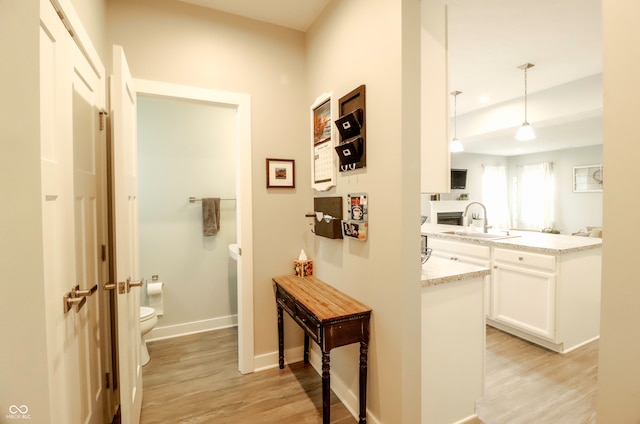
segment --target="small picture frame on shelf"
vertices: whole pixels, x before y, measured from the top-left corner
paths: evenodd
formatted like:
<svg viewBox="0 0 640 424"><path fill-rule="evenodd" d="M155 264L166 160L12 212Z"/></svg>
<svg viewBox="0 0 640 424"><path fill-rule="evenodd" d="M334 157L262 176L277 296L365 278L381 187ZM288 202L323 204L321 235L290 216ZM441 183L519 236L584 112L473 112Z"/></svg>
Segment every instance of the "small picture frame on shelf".
<svg viewBox="0 0 640 424"><path fill-rule="evenodd" d="M267 188L295 188L295 161L287 159L280 159L266 158L266 174Z"/></svg>

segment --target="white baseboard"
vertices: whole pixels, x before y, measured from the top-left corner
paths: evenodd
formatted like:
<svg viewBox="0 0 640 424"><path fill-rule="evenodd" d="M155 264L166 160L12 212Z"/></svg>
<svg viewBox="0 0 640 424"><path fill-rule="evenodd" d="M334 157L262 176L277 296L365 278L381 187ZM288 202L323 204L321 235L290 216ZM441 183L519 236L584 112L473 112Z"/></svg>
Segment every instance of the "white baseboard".
<svg viewBox="0 0 640 424"><path fill-rule="evenodd" d="M331 388L338 398L352 415L357 421L359 413L359 398L338 376L331 372L330 375ZM269 369L279 367L278 352L272 352L270 353L256 356L254 360L255 368L255 372L263 371ZM321 371L322 363L320 350L316 347L310 345L309 362L321 378ZM293 363L302 361L304 356L303 346L285 350L285 363ZM381 424L381 422L367 408L367 422L374 424Z"/></svg>
<svg viewBox="0 0 640 424"><path fill-rule="evenodd" d="M271 352L266 354L255 356L254 361L254 372L262 371L278 367L279 365L279 352ZM299 362L303 360L304 356L303 347L301 346L295 348L285 349L285 364Z"/></svg>
<svg viewBox="0 0 640 424"><path fill-rule="evenodd" d="M153 328L145 337L145 341L151 341L171 338L226 328L236 326L238 322L237 315L230 316L220 317L205 320L197 321L174 325Z"/></svg>
<svg viewBox="0 0 640 424"><path fill-rule="evenodd" d="M452 424L463 424L472 422L478 418L477 414L474 414L472 415L454 423Z"/></svg>
<svg viewBox="0 0 640 424"><path fill-rule="evenodd" d="M359 401L359 395L355 393L340 378L331 371L330 372L331 389L355 419L358 420L360 408ZM319 375L321 376L322 362L321 351L314 346L310 348L309 361ZM367 408L366 417L367 415L367 422L373 424L381 424L381 421Z"/></svg>

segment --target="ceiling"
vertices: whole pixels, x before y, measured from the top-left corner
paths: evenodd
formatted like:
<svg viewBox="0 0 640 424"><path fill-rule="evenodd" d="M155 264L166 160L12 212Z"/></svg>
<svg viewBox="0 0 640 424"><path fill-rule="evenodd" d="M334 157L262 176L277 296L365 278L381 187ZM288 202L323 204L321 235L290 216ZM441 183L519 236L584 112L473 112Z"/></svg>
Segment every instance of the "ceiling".
<svg viewBox="0 0 640 424"><path fill-rule="evenodd" d="M457 133L467 152L507 156L590 145L602 143L601 102L601 84L594 84L592 88L580 86L581 93L591 90L600 101L599 111L579 111L583 97L576 96L575 116L565 110L560 116L535 117L535 110L551 111L556 101L566 102L572 98L566 89L560 90L562 97L553 97L554 88L585 77L602 74L601 0L436 0L448 4L449 89L463 92L457 98ZM186 3L190 3L302 31L306 31L330 0L179 0ZM536 141L517 144L514 139L515 132L524 119L524 72L517 67L529 62L536 65L527 71L528 120L536 131ZM514 110L504 113L502 127L478 133L471 128L464 128L465 123L492 109L506 111L507 106ZM538 92L545 93L539 104L534 103ZM478 101L481 97L489 97L489 104Z"/></svg>
<svg viewBox="0 0 640 424"><path fill-rule="evenodd" d="M508 156L591 145L602 143L602 77L601 0L448 0L448 10L450 89L463 92L457 98L458 125L457 132L466 152L503 155ZM516 142L514 138L517 128L524 120L524 71L517 67L529 62L536 66L527 70L528 120L536 131L536 140L529 142ZM487 115L493 110L501 110L505 118L501 128L489 132L477 133L463 126L471 120L471 115ZM591 92L598 105L585 112L585 91ZM554 116L544 112L556 109L558 104L572 101L574 106L567 105ZM491 102L483 104L479 100L486 95ZM568 84L580 79L586 84ZM516 119L508 112L517 113Z"/></svg>
<svg viewBox="0 0 640 424"><path fill-rule="evenodd" d="M185 3L189 3L265 22L301 31L306 31L330 0L178 0Z"/></svg>

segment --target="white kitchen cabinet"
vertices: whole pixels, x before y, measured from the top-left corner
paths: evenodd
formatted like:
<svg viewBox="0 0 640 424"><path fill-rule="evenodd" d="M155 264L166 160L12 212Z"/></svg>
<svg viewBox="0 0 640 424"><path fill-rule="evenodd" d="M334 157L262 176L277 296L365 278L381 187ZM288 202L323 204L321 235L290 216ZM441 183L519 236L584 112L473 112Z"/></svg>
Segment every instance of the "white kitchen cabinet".
<svg viewBox="0 0 640 424"><path fill-rule="evenodd" d="M494 263L491 293L492 297L491 310L489 314L491 318L543 337L553 340L555 335L555 288L556 284L555 265L555 255L546 255L495 248L494 253Z"/></svg>
<svg viewBox="0 0 640 424"><path fill-rule="evenodd" d="M421 137L421 193L450 193L449 111L448 69L447 54L447 24L446 5L436 0L423 0L421 4L421 22L422 26L421 37Z"/></svg>
<svg viewBox="0 0 640 424"><path fill-rule="evenodd" d="M491 285L492 307L487 320L487 324L558 352L565 353L599 338L601 261L601 248L592 249L558 255L527 252L520 250L493 247L493 252Z"/></svg>
<svg viewBox="0 0 640 424"><path fill-rule="evenodd" d="M445 240L431 237L428 240L428 247L432 248L432 255L445 259L476 265L489 268L491 264L491 247L472 243ZM491 275L484 276L484 309L487 314L490 309L490 291Z"/></svg>
<svg viewBox="0 0 640 424"><path fill-rule="evenodd" d="M432 254L440 257L446 259L489 267L491 256L490 247L471 243L446 240L428 237L428 247L432 248Z"/></svg>

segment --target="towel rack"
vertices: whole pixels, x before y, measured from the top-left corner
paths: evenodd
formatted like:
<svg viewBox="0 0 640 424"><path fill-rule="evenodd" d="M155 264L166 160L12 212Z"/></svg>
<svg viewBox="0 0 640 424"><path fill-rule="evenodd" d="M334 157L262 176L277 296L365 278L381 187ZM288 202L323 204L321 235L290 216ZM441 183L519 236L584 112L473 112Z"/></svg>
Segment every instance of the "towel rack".
<svg viewBox="0 0 640 424"><path fill-rule="evenodd" d="M190 203L193 203L202 201L202 198L190 197L188 199ZM226 200L224 201L231 200L236 201L236 198L222 198L219 200Z"/></svg>

